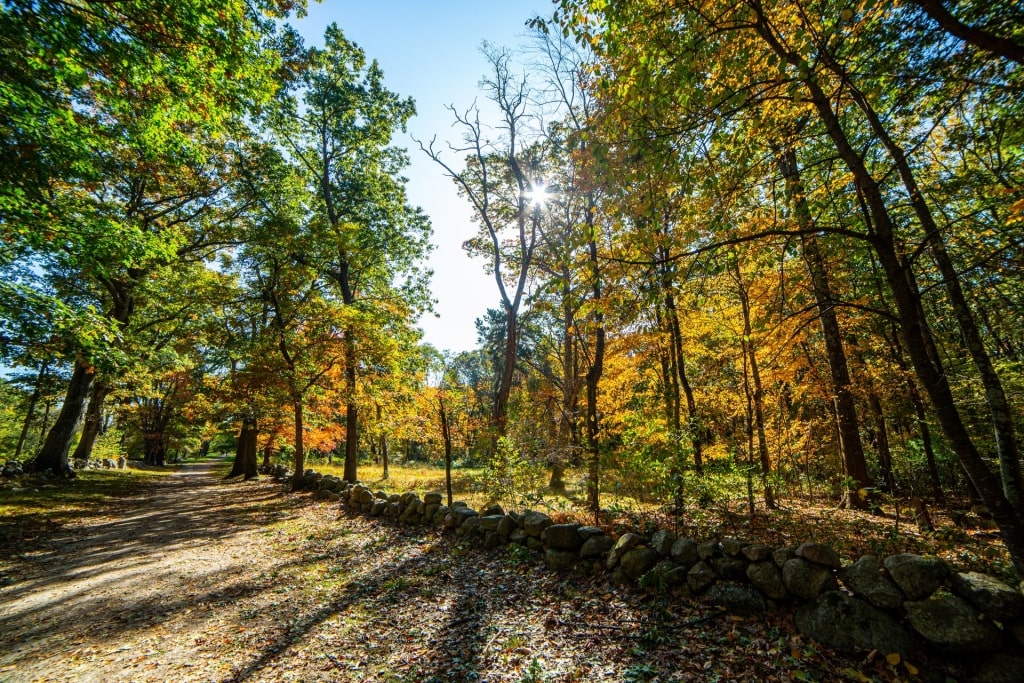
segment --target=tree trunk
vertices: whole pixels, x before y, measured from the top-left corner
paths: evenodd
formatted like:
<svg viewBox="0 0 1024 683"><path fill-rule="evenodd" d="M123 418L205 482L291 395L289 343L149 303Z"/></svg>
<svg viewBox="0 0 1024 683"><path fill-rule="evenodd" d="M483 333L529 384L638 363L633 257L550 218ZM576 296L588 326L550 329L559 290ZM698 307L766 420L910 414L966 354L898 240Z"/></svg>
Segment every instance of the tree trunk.
<svg viewBox="0 0 1024 683"><path fill-rule="evenodd" d="M35 385L26 410L26 414L19 437L14 455L15 460L19 459L27 438L34 412L43 390L43 385L46 379L49 360L43 360L40 365Z"/></svg>
<svg viewBox="0 0 1024 683"><path fill-rule="evenodd" d="M68 456L71 444L85 410L85 405L95 378L95 368L85 361L76 362L60 413L51 428L35 461L36 471L48 470L61 475L68 470Z"/></svg>
<svg viewBox="0 0 1024 683"><path fill-rule="evenodd" d="M495 428L494 444L498 439L506 435L508 403L511 391L518 351L518 310L507 303L504 308L506 317L505 344L503 359L504 364L495 398L493 417Z"/></svg>
<svg viewBox="0 0 1024 683"><path fill-rule="evenodd" d="M766 507L773 510L777 507L772 487L770 483L771 465L764 424L763 389L754 347L748 293L743 283L738 262L733 262L734 274L738 289L744 328L744 335L741 348L748 359L753 389L751 396L758 451L761 470L761 475Z"/></svg>
<svg viewBox="0 0 1024 683"><path fill-rule="evenodd" d="M301 489L304 481L303 477L305 469L304 464L304 456L305 458L303 437L304 427L304 404L301 396L294 396L292 400L293 405L294 423L294 441L292 490L296 491Z"/></svg>
<svg viewBox="0 0 1024 683"><path fill-rule="evenodd" d="M598 393L600 380L602 375L605 350L605 331L603 311L599 308L594 312L595 341L592 361L586 376L586 413L587 443L589 454L587 491L589 506L594 517L595 526L600 524L600 493L601 451L599 437ZM592 300L599 303L602 298L602 290L597 246L592 223L594 211L587 211L589 236L588 245Z"/></svg>
<svg viewBox="0 0 1024 683"><path fill-rule="evenodd" d="M346 413L346 433L344 471L343 477L345 481L355 483L358 479L358 409L356 392L357 386L357 375L355 342L350 332L346 330L345 339L345 355L346 365L344 374L347 394Z"/></svg>
<svg viewBox="0 0 1024 683"><path fill-rule="evenodd" d="M808 232L801 237L803 259L810 277L825 345L831 380L844 470L853 487L845 490L843 504L850 507L863 508L867 502L858 492L871 486L859 430L851 379L835 307L836 302L831 291L831 285L825 260L815 234ZM786 192L799 228L806 231L814 229L815 225L801 180L795 150L788 148L777 152L777 164L786 182Z"/></svg>
<svg viewBox="0 0 1024 683"><path fill-rule="evenodd" d="M452 445L450 431L450 427L443 397L439 395L438 399L439 407L439 414L441 423L444 446L445 468L445 475L447 504L449 508L453 505L453 495L451 474L452 464Z"/></svg>
<svg viewBox="0 0 1024 683"><path fill-rule="evenodd" d="M909 263L901 259L897 251L893 223L886 206L882 190L847 137L828 97L812 77L804 81L810 93L812 102L841 158L847 166L874 222L871 242L893 296L908 354L921 385L927 393L946 438L992 515L1019 575L1024 575L1024 525L1017 512L1006 498L999 480L993 474L977 449L960 415L921 305L920 293ZM798 67L799 58L777 47L782 58ZM770 34L764 37L770 44L778 45Z"/></svg>
<svg viewBox="0 0 1024 683"><path fill-rule="evenodd" d="M101 431L105 398L110 394L111 387L104 382L94 382L84 418L80 440L73 454L72 459L88 460L91 455L95 442Z"/></svg>
<svg viewBox="0 0 1024 683"><path fill-rule="evenodd" d="M237 442L235 457L232 468L226 478L231 478L244 475L246 480L255 478L258 474L257 469L257 454L258 424L255 418L246 416L242 418L242 423Z"/></svg>

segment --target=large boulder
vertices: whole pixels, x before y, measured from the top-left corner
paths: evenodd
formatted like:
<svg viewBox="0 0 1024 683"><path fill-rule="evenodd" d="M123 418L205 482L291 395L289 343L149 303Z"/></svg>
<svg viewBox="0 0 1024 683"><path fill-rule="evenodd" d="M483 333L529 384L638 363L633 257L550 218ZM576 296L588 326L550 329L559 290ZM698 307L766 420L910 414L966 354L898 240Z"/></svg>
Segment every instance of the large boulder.
<svg viewBox="0 0 1024 683"><path fill-rule="evenodd" d="M578 557L575 552L568 550L561 550L550 547L545 550L545 560L548 568L554 571L563 572L570 570L575 564Z"/></svg>
<svg viewBox="0 0 1024 683"><path fill-rule="evenodd" d="M768 597L774 600L783 600L788 596L779 568L771 561L765 560L750 564L746 570L746 576L751 583Z"/></svg>
<svg viewBox="0 0 1024 683"><path fill-rule="evenodd" d="M672 547L676 540L675 536L670 532L664 529L660 529L651 536L651 547L662 557L666 557L670 556Z"/></svg>
<svg viewBox="0 0 1024 683"><path fill-rule="evenodd" d="M989 617L1001 621L1013 620L1024 614L1024 596L1017 590L990 576L975 572L965 572L951 575L951 588L954 593L968 601Z"/></svg>
<svg viewBox="0 0 1024 683"><path fill-rule="evenodd" d="M726 608L729 612L742 615L751 615L762 614L767 611L767 604L762 594L755 588L747 584L734 582L719 582L710 587L707 593L707 597L712 604Z"/></svg>
<svg viewBox="0 0 1024 683"><path fill-rule="evenodd" d="M912 642L912 635L885 612L857 598L838 591L829 591L806 603L796 612L795 622L798 630L808 637L833 648L851 652L878 650L885 653L906 653Z"/></svg>
<svg viewBox="0 0 1024 683"><path fill-rule="evenodd" d="M904 599L903 595L894 582L885 575L882 565L874 555L865 555L856 562L840 570L838 575L843 584L852 592L877 607L885 609L898 609L902 604Z"/></svg>
<svg viewBox="0 0 1024 683"><path fill-rule="evenodd" d="M610 537L604 534L597 536L593 536L584 541L579 552L580 557L586 559L598 558L603 556L611 550L616 542Z"/></svg>
<svg viewBox="0 0 1024 683"><path fill-rule="evenodd" d="M714 583L716 576L712 568L705 561L700 561L690 569L687 574L687 585L692 592L697 593L701 592Z"/></svg>
<svg viewBox="0 0 1024 683"><path fill-rule="evenodd" d="M435 492L431 492L424 495L423 502L428 505L440 505L442 502L442 494Z"/></svg>
<svg viewBox="0 0 1024 683"><path fill-rule="evenodd" d="M611 570L616 567L624 554L630 550L647 541L643 536L633 533L626 533L620 537L610 551L607 560L607 569Z"/></svg>
<svg viewBox="0 0 1024 683"><path fill-rule="evenodd" d="M738 557L743 549L743 542L735 538L724 538L721 542L721 549L724 554L730 557Z"/></svg>
<svg viewBox="0 0 1024 683"><path fill-rule="evenodd" d="M837 569L841 568L841 562L837 553L831 547L818 543L808 542L802 544L796 549L795 553L797 557L821 566Z"/></svg>
<svg viewBox="0 0 1024 683"><path fill-rule="evenodd" d="M782 569L783 582L788 592L796 597L807 600L812 599L825 592L837 590L838 586L832 572L829 568L799 558L795 558L786 562Z"/></svg>
<svg viewBox="0 0 1024 683"><path fill-rule="evenodd" d="M658 554L651 548L644 546L639 546L631 549L622 555L619 565L626 578L632 581L635 581L652 569L658 561Z"/></svg>
<svg viewBox="0 0 1024 683"><path fill-rule="evenodd" d="M772 559L773 550L771 547L761 544L751 544L743 547L742 554L749 562L760 562Z"/></svg>
<svg viewBox="0 0 1024 683"><path fill-rule="evenodd" d="M887 557L884 561L884 565L890 576L897 585L911 601L920 601L929 597L942 585L949 573L948 567L942 559L925 557L913 554L900 554Z"/></svg>
<svg viewBox="0 0 1024 683"><path fill-rule="evenodd" d="M690 538L684 538L676 541L673 545L670 553L673 560L688 570L698 563L701 559L698 552L698 545L696 541Z"/></svg>
<svg viewBox="0 0 1024 683"><path fill-rule="evenodd" d="M547 527L542 531L541 540L546 547L558 550L577 551L581 548L583 541L578 532L580 525L576 523L571 524L553 524Z"/></svg>
<svg viewBox="0 0 1024 683"><path fill-rule="evenodd" d="M908 621L917 633L936 649L952 653L974 653L998 651L1002 644L1002 634L990 621L981 619L979 613L968 603L959 597L949 596L903 603Z"/></svg>
<svg viewBox="0 0 1024 683"><path fill-rule="evenodd" d="M546 514L539 512L530 510L523 515L521 523L522 527L528 536L539 538L545 529L553 524L553 520Z"/></svg>

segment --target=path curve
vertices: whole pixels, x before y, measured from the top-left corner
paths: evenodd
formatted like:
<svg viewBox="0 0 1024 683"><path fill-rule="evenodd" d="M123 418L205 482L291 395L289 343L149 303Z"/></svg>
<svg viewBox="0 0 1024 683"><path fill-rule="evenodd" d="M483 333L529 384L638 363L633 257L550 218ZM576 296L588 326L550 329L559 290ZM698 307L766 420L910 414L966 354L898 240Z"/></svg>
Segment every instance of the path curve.
<svg viewBox="0 0 1024 683"><path fill-rule="evenodd" d="M151 669L188 665L189 652L172 653L166 650L167 636L184 636L198 621L188 616L231 593L232 577L241 575L259 558L261 544L253 540L275 506L283 504L281 488L264 482L226 482L216 473L222 462L209 461L184 465L140 494L115 504L105 516L89 518L63 527L15 559L21 579L0 589L0 682L139 680L138 664L148 668L147 680L159 680L161 676Z"/></svg>

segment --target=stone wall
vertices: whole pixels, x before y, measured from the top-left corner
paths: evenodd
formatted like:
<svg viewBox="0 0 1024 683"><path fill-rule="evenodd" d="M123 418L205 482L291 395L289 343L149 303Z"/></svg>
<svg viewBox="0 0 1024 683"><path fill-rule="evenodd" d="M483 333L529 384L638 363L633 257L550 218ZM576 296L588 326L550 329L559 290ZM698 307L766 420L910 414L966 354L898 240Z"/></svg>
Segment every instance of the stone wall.
<svg viewBox="0 0 1024 683"><path fill-rule="evenodd" d="M646 536L630 532L613 539L598 527L556 523L540 511L506 512L499 505L480 512L458 502L447 508L440 493L387 493L307 470L304 482L318 500L337 501L351 511L407 525L421 525L448 531L488 549L516 543L541 553L549 569L559 572L607 572L612 583L647 587L708 600L735 613L754 615L795 606L795 625L807 637L841 651L904 653L921 644L944 657L967 658L975 681L1024 681L1024 593L993 577L973 572L957 572L940 559L907 554L879 558L868 555L846 565L832 548L811 541L794 548L776 548L732 538L703 540L678 538L665 529Z"/></svg>

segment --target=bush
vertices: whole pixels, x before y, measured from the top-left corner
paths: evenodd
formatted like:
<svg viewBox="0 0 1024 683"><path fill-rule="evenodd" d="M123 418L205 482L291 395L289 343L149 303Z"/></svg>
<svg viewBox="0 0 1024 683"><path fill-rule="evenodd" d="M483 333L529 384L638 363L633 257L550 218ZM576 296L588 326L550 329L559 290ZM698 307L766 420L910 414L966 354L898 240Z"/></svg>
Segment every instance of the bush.
<svg viewBox="0 0 1024 683"><path fill-rule="evenodd" d="M506 436L498 440L496 451L490 459L487 465L477 479L484 492L491 500L499 503L508 508L526 507L529 502L536 500L536 492L544 485L545 475L543 465L533 462L523 454L513 441Z"/></svg>

